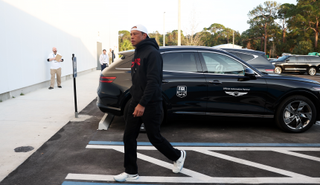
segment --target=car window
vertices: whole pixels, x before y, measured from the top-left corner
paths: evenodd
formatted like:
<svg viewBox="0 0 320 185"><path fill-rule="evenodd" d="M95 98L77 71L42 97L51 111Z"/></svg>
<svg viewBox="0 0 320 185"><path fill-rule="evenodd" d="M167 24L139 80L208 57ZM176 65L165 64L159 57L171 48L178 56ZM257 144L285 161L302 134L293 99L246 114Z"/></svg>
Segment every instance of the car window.
<svg viewBox="0 0 320 185"><path fill-rule="evenodd" d="M288 62L290 63L294 63L298 61L297 60L296 58L298 57L290 57Z"/></svg>
<svg viewBox="0 0 320 185"><path fill-rule="evenodd" d="M296 57L298 63L299 62L305 62L306 61L305 57Z"/></svg>
<svg viewBox="0 0 320 185"><path fill-rule="evenodd" d="M309 57L302 57L304 58L304 62L311 62L311 58Z"/></svg>
<svg viewBox="0 0 320 185"><path fill-rule="evenodd" d="M307 57L311 59L309 60L312 62L320 62L320 57L316 57L318 56L314 57Z"/></svg>
<svg viewBox="0 0 320 185"><path fill-rule="evenodd" d="M251 60L255 57L253 55L243 54L244 53L239 53L237 54L242 60L247 61Z"/></svg>
<svg viewBox="0 0 320 185"><path fill-rule="evenodd" d="M163 61L163 70L179 71L188 72L197 72L196 60L196 56L195 53L189 53L178 52L174 53L166 53L162 55Z"/></svg>
<svg viewBox="0 0 320 185"><path fill-rule="evenodd" d="M289 56L282 56L277 59L273 61L279 62L282 62L286 60Z"/></svg>
<svg viewBox="0 0 320 185"><path fill-rule="evenodd" d="M205 63L207 67L208 73L225 74L229 74L244 75L244 69L245 69L243 65L237 61L227 56L215 53L201 53L203 57Z"/></svg>
<svg viewBox="0 0 320 185"><path fill-rule="evenodd" d="M241 58L238 54L237 52L229 51L227 49L227 53L228 52L240 58Z"/></svg>

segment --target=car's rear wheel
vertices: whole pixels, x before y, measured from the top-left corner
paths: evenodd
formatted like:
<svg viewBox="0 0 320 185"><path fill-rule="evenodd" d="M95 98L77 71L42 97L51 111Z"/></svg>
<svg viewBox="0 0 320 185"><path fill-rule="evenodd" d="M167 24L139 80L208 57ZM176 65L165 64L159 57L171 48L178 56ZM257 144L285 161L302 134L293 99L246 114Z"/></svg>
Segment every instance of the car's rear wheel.
<svg viewBox="0 0 320 185"><path fill-rule="evenodd" d="M282 72L282 68L280 67L275 67L274 72L277 74L281 74Z"/></svg>
<svg viewBox="0 0 320 185"><path fill-rule="evenodd" d="M279 106L276 113L275 118L277 124L283 131L297 133L303 132L309 129L315 123L317 114L315 106L311 100L303 96L292 96L287 98L279 105Z"/></svg>
<svg viewBox="0 0 320 185"><path fill-rule="evenodd" d="M315 67L310 67L308 70L308 74L312 76L316 75L316 71L317 72Z"/></svg>
<svg viewBox="0 0 320 185"><path fill-rule="evenodd" d="M126 123L128 112L129 112L129 108L131 100L132 99L129 99L126 104L124 110L124 112L123 117ZM161 123L163 124L165 121L165 116L164 109L163 109L161 117Z"/></svg>

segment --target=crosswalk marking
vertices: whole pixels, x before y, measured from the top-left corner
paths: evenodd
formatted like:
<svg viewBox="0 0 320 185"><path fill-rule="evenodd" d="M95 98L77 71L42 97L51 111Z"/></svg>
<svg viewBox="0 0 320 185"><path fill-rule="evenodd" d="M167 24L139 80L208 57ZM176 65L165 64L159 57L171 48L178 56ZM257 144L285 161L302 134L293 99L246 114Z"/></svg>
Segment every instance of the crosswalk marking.
<svg viewBox="0 0 320 185"><path fill-rule="evenodd" d="M175 148L182 150L198 152L203 154L237 163L283 175L284 177L252 177L254 178L247 177L241 178L243 177L212 177L189 169L183 168L181 172L189 177L176 177L154 176L142 176L137 180L131 181L137 183L203 183L214 183L237 184L259 184L263 183L276 184L280 183L285 184L320 184L320 178L316 178L285 170L239 158L216 152L217 151L271 151L319 162L320 162L320 158L304 154L298 153L300 151L311 151L320 152L320 147L241 147L237 146L233 147L195 146L187 146L183 145ZM81 174L69 173L66 178L68 180L94 181L109 182L113 181L113 175L89 174ZM171 170L172 164L155 158L138 152L136 156L140 159L157 165ZM85 147L88 149L111 149L119 152L124 153L124 149L123 145L106 145L105 143L101 145L96 143L94 144L90 144ZM144 146L140 145L136 148L139 150L156 150L155 147L148 145Z"/></svg>
<svg viewBox="0 0 320 185"><path fill-rule="evenodd" d="M176 183L180 184L185 183L214 183L237 184L260 184L264 183L273 184L271 183L278 184L320 184L320 178L303 178L275 177L253 178L230 178L212 177L208 179L203 180L190 177L176 177L154 176L140 176L138 180L129 181L127 182L144 183ZM66 178L68 180L94 181L108 182L113 181L113 175L109 175L87 174L79 174L69 173Z"/></svg>

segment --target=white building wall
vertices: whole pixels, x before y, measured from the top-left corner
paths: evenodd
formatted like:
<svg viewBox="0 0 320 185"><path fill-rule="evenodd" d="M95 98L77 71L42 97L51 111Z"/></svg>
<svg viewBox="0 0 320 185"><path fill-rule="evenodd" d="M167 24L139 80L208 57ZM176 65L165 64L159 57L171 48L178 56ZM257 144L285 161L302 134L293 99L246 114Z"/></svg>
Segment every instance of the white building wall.
<svg viewBox="0 0 320 185"><path fill-rule="evenodd" d="M113 17L108 11L108 1L100 0L4 0L0 0L0 23L1 27L0 36L0 95L4 93L30 86L50 80L50 64L46 61L47 57L52 51L52 47L56 47L65 60L62 64L62 76L73 74L71 58L72 53L76 53L78 65L78 72L89 70L97 67L97 41L102 42L102 48L112 48L118 45L118 32L116 24Z"/></svg>

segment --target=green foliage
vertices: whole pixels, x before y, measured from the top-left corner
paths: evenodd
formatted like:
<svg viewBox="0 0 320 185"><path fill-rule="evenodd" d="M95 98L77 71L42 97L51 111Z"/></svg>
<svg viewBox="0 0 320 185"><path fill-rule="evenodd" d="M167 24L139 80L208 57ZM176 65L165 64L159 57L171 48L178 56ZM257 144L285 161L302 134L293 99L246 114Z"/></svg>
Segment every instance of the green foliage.
<svg viewBox="0 0 320 185"><path fill-rule="evenodd" d="M249 18L248 23L249 25L250 23L250 28L255 29L258 37L259 37L263 38L264 46L264 52L267 53L267 45L269 34L273 32L270 31L270 27L274 27L275 21L277 17L278 11L280 8L278 3L274 1L268 1L264 2L264 7L263 5L259 5L248 13Z"/></svg>
<svg viewBox="0 0 320 185"><path fill-rule="evenodd" d="M311 51L313 51L313 45L311 41L309 40L307 41L301 41L294 47L293 52L295 54L299 54L306 55Z"/></svg>
<svg viewBox="0 0 320 185"><path fill-rule="evenodd" d="M21 92L20 96L24 96L23 92L22 94Z"/></svg>
<svg viewBox="0 0 320 185"><path fill-rule="evenodd" d="M291 29L299 31L301 35L305 40L309 35L313 34L314 43L314 47L317 48L318 46L319 27L320 13L320 1L318 0L298 0L298 2L296 6L292 6L288 13L287 17L289 17L288 26L292 28Z"/></svg>
<svg viewBox="0 0 320 185"><path fill-rule="evenodd" d="M130 38L131 40L130 32L125 30L121 30L123 31L119 31L119 51L125 51L127 50L134 49L134 48L131 43Z"/></svg>

